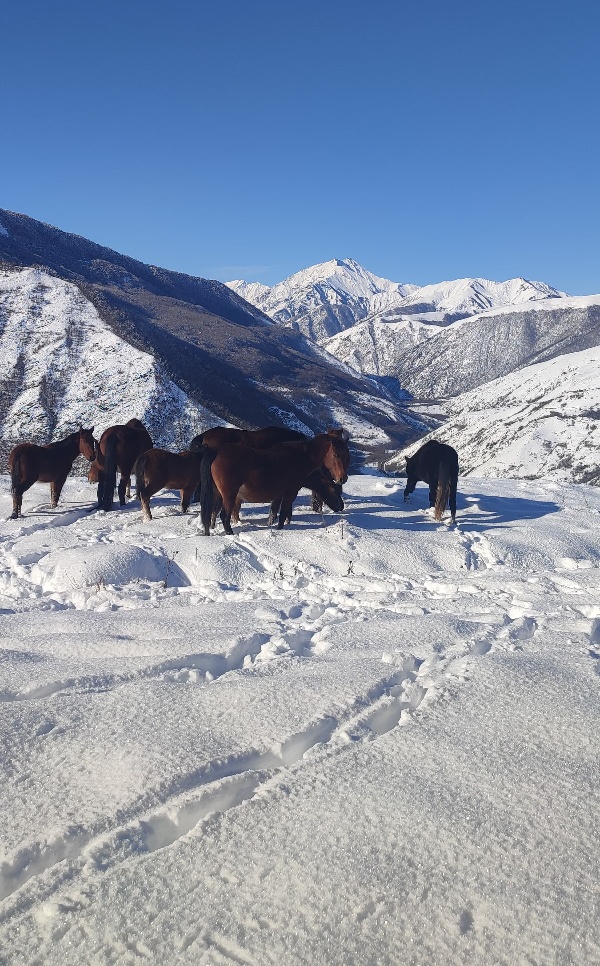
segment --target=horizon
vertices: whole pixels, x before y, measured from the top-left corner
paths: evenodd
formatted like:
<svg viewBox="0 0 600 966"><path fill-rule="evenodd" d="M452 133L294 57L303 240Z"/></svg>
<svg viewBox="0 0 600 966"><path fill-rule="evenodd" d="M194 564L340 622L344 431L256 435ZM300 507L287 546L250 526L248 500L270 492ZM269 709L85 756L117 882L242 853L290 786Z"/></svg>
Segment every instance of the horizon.
<svg viewBox="0 0 600 966"><path fill-rule="evenodd" d="M269 0L255 8L236 0L218 9L200 9L188 0L177 0L167 11L155 0L123 6L109 0L99 9L62 0L50 7L41 0L33 0L6 11L6 35L12 39L3 55L5 144L0 161L4 206L152 265L223 282L239 279L273 285L306 268L334 259L351 258L379 277L420 286L462 278L537 280L576 296L600 292L597 156L600 137L593 123L599 93L594 50L600 10L585 1L568 13L535 0L524 9L515 3L485 10L474 0L459 0L451 9L438 1L423 8L382 0L368 13L361 5L333 0L326 6L308 0L301 11L284 9Z"/></svg>

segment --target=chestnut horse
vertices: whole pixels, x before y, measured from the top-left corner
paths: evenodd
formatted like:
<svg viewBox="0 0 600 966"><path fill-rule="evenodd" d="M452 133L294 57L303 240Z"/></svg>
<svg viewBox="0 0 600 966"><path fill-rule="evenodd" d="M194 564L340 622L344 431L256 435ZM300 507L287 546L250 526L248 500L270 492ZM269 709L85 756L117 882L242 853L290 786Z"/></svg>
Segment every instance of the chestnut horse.
<svg viewBox="0 0 600 966"><path fill-rule="evenodd" d="M407 483L404 492L404 501L407 502L410 494L414 491L418 479L429 484L429 505L434 508L434 519L440 521L449 502L452 523L456 522L456 500L458 469L458 454L453 447L435 440L429 440L418 449L415 454L406 460Z"/></svg>
<svg viewBox="0 0 600 966"><path fill-rule="evenodd" d="M56 508L64 484L76 458L80 453L91 462L94 458L95 444L93 429L84 429L80 425L79 429L62 440L46 445L27 443L18 444L10 453L8 462L11 478L13 501L13 512L10 519L16 519L21 516L22 498L24 493L37 481L50 483L51 508Z"/></svg>
<svg viewBox="0 0 600 966"><path fill-rule="evenodd" d="M319 467L310 474L302 487L312 490L313 501L318 496L321 511L325 502L333 512L344 512L344 503L342 497L342 484L334 483L328 470L323 467ZM211 529L215 529L216 517L222 507L222 501L218 490L214 499L211 520ZM281 497L271 503L268 526L273 524L278 517L281 505ZM238 494L231 518L233 523L240 523L239 515L242 501ZM285 523L290 523L290 518L286 518Z"/></svg>
<svg viewBox="0 0 600 966"><path fill-rule="evenodd" d="M270 426L255 430L243 430L236 428L219 426L208 430L192 439L189 449L193 452L198 452L201 446L217 451L225 445L232 443L258 449L268 448L276 444L292 441L299 441L307 439L306 435L301 432L278 426ZM312 490L311 507L315 512L322 512L324 501L333 509L323 493L324 483L321 479L321 485ZM349 435L345 429L337 429L329 428L326 434L348 441ZM341 483L347 482L347 472L350 462L350 452L346 449L346 473ZM199 484L194 498L197 503L201 498L201 488ZM278 512L274 503L280 504L280 500L274 502L271 512L272 519ZM233 520L238 523L238 517L236 513ZM332 499L337 503L336 497L332 495Z"/></svg>
<svg viewBox="0 0 600 966"><path fill-rule="evenodd" d="M283 443L259 450L233 444L225 446L213 455L210 451L202 461L202 484L201 517L205 534L209 536L214 497L213 482L224 504L220 515L226 533L232 534L231 517L238 500L255 503L281 501L279 513L278 528L282 528L286 520L291 519L293 502L299 490L313 471L322 466L329 470L333 482L338 484L347 479L345 465L348 446L346 441L327 434L321 434L309 440Z"/></svg>
<svg viewBox="0 0 600 966"><path fill-rule="evenodd" d="M166 488L179 489L181 493L181 511L186 514L193 494L200 480L201 467L203 452L192 453L188 451L173 453L164 449L152 448L140 455L134 464L133 471L135 475L137 495L141 502L144 520L152 520L149 501L151 497L161 489Z"/></svg>
<svg viewBox="0 0 600 966"><path fill-rule="evenodd" d="M126 424L113 426L106 429L97 444L96 457L88 474L88 481L98 483L97 500L97 509L112 510L117 470L122 474L118 486L119 505L124 506L126 492L129 488L132 469L137 458L148 449L153 448L153 442L145 426L137 419L132 419Z"/></svg>

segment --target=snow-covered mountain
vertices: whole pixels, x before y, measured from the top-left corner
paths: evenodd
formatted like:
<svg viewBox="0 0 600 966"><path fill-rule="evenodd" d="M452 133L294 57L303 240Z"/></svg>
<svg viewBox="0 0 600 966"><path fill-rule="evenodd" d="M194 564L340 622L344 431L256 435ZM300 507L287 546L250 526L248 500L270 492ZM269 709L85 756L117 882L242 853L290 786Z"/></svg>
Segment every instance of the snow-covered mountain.
<svg viewBox="0 0 600 966"><path fill-rule="evenodd" d="M338 333L354 328L364 319L385 323L401 321L408 316L418 316L421 322L444 325L489 309L518 304L537 299L558 298L565 294L544 283L517 278L499 282L478 278L466 278L423 286L395 282L373 275L352 259L340 260L335 259L311 267L299 272L270 288L259 283L236 280L226 283L236 292L280 324L298 329L313 340L322 343ZM374 373L360 364L360 348L349 354L347 342L333 342L326 347L335 355L338 345L342 350L341 360L354 355L354 365L362 371ZM401 326L398 331L401 339L403 330Z"/></svg>
<svg viewBox="0 0 600 966"><path fill-rule="evenodd" d="M447 401L449 419L440 429L399 452L384 465L387 472L403 472L406 458L428 438L436 438L455 447L459 454L461 475L528 478L548 477L568 481L600 484L600 346L577 352L571 352L511 373Z"/></svg>
<svg viewBox="0 0 600 966"><path fill-rule="evenodd" d="M298 272L270 288L260 284L236 280L226 283L237 293L248 300L280 324L294 328L316 342L321 342L372 314L397 303L411 294L418 287L394 282L373 275L352 259L333 259Z"/></svg>
<svg viewBox="0 0 600 966"><path fill-rule="evenodd" d="M523 304L490 311L435 330L431 338L405 349L391 359L384 374L393 374L410 393L421 398L441 398L456 395L527 366L566 353L600 345L600 296L582 296L528 301Z"/></svg>
<svg viewBox="0 0 600 966"><path fill-rule="evenodd" d="M93 305L75 285L33 267L21 270L0 273L0 357L2 364L0 383L0 439L5 450L25 439L42 441L67 435L80 424L97 427L97 436L109 425L124 421L124 401L128 418L137 417L147 425L156 444L184 448L195 433L220 421L216 415L192 400L169 377L153 356L137 349L117 336L101 318Z"/></svg>
<svg viewBox="0 0 600 966"><path fill-rule="evenodd" d="M490 309L519 304L533 300L564 297L564 293L542 282L532 281L519 277L500 282L479 278L465 278L423 286L406 295L398 307L403 314L429 315L429 321L436 321L446 323L477 314ZM435 313L437 318L432 317L429 313Z"/></svg>

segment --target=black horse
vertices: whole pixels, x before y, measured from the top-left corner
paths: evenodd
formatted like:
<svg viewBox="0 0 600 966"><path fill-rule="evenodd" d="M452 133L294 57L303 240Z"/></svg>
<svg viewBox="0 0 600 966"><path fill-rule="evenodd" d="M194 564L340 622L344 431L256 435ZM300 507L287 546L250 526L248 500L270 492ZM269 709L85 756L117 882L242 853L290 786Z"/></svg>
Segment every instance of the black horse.
<svg viewBox="0 0 600 966"><path fill-rule="evenodd" d="M429 506L435 508L434 519L440 521L448 503L450 508L452 521L455 524L456 510L456 498L458 471L458 454L453 447L435 440L430 440L419 448L415 454L406 460L407 483L404 492L404 499L406 503L419 480L429 484Z"/></svg>

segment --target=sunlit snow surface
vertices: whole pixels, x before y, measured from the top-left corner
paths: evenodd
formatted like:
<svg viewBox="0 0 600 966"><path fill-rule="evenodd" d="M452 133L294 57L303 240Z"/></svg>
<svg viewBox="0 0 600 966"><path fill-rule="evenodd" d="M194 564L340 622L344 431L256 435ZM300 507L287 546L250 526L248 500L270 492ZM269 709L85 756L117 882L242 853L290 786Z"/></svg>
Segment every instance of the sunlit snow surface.
<svg viewBox="0 0 600 966"><path fill-rule="evenodd" d="M111 514L88 512L94 490L79 480L68 480L59 509L49 510L47 486L36 485L25 494L23 520L5 521L11 508L8 479L0 480L0 707L4 772L0 802L0 962L14 964L278 964L563 964L600 962L598 907L600 760L600 490L550 481L460 480L457 528L431 521L422 485L405 506L402 480L366 475L348 480L345 516L311 514L305 496L283 533L265 528L266 507L248 508L234 537L200 537L195 512L181 516L173 492L155 497L154 520L143 524L137 502Z"/></svg>

